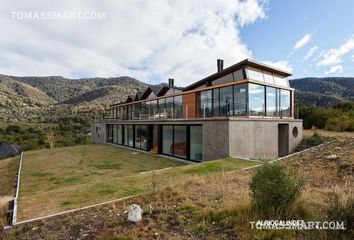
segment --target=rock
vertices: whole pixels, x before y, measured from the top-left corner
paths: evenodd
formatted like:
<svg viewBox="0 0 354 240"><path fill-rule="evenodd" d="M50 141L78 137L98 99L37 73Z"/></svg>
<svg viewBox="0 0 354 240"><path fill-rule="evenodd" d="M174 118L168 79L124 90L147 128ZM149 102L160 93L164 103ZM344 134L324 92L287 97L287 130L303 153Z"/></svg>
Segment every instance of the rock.
<svg viewBox="0 0 354 240"><path fill-rule="evenodd" d="M335 150L340 151L343 149L340 147L335 147Z"/></svg>
<svg viewBox="0 0 354 240"><path fill-rule="evenodd" d="M335 160L338 159L337 155L333 155L335 154L328 156L327 155L327 159L331 160Z"/></svg>
<svg viewBox="0 0 354 240"><path fill-rule="evenodd" d="M129 207L128 212L128 221L136 223L140 221L141 221L142 217L143 210L141 209L139 205L135 204L133 204Z"/></svg>

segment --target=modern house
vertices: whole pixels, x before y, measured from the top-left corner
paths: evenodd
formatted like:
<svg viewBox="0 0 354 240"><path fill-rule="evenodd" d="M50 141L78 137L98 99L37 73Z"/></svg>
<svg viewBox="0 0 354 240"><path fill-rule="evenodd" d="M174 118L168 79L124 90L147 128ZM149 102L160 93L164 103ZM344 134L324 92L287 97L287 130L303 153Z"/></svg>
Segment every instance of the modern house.
<svg viewBox="0 0 354 240"><path fill-rule="evenodd" d="M294 89L290 87L287 79L291 74L285 71L248 59L223 69L223 60L217 59L217 72L184 88L174 87L174 79L169 79L169 84L161 87L149 87L143 92L139 92L133 96L128 96L125 102L111 105L108 115L100 122L92 124L92 139L94 143L111 143L192 161L199 161L216 159L231 156L253 159L273 159L290 154L302 140L302 120L294 119Z"/></svg>

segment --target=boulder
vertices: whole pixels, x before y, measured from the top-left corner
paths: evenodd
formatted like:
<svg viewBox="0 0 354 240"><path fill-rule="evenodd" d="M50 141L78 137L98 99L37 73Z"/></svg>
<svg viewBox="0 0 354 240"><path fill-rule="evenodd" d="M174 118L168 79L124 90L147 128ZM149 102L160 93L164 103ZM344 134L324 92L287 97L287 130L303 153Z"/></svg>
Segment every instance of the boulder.
<svg viewBox="0 0 354 240"><path fill-rule="evenodd" d="M128 221L136 223L140 221L141 221L142 217L143 210L141 209L139 205L135 204L132 204L128 209Z"/></svg>

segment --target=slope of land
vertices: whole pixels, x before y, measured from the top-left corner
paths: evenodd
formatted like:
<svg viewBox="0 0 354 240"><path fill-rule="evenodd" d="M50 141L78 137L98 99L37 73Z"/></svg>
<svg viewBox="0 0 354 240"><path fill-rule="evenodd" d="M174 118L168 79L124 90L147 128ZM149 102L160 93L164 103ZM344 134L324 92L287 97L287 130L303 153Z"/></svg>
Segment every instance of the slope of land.
<svg viewBox="0 0 354 240"><path fill-rule="evenodd" d="M86 239L211 239L330 239L338 239L336 231L305 231L287 230L261 231L250 228L250 221L256 220L252 217L249 206L250 205L248 184L254 169L227 174L223 171L200 176L196 175L172 188L168 187L152 195L141 196L136 198L47 219L19 226L7 233L8 237L19 239L55 238L59 239L68 237ZM319 220L326 221L326 199L331 192L342 192L343 196L353 189L354 178L353 174L354 164L354 138L343 138L336 141L285 159L280 163L296 167L304 177L306 183L304 191L296 202L292 214L289 219ZM143 221L137 224L133 224L126 221L126 210L131 203L137 203L144 208L144 213ZM331 154L336 154L339 158L332 160L326 159ZM149 204L153 205L153 213L149 214Z"/></svg>
<svg viewBox="0 0 354 240"><path fill-rule="evenodd" d="M346 101L344 100L354 101L354 78L335 77L329 78L319 78L309 77L307 78L303 78L290 80L290 86L296 89L295 96L295 101L303 103L307 105L320 106L331 106L339 101Z"/></svg>

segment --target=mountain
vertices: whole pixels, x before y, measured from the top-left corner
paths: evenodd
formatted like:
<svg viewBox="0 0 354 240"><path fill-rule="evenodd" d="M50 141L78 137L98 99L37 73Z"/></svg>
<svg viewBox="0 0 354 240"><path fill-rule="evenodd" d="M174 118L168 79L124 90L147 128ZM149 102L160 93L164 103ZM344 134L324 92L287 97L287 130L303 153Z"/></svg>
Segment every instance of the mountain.
<svg viewBox="0 0 354 240"><path fill-rule="evenodd" d="M119 102L123 100L129 95L145 89L148 85L130 77L104 78L93 78L69 79L58 76L40 77L19 77L0 75L0 120L5 121L44 121L63 114L67 115L79 113L93 116L103 111L110 104Z"/></svg>
<svg viewBox="0 0 354 240"><path fill-rule="evenodd" d="M295 88L295 101L298 103L303 103L307 105L318 106L331 106L339 101L354 101L354 78L344 77L317 78L312 77L307 78L293 79L289 81L291 87Z"/></svg>

